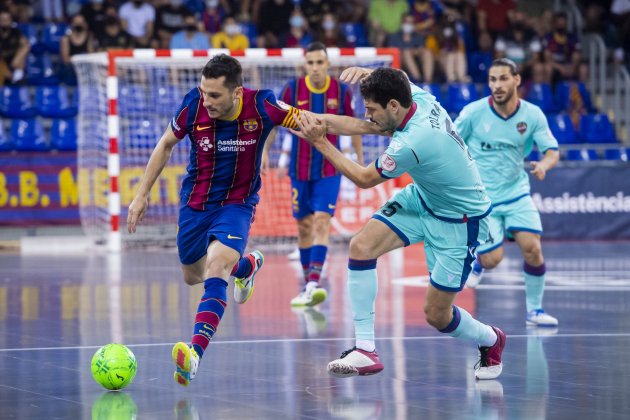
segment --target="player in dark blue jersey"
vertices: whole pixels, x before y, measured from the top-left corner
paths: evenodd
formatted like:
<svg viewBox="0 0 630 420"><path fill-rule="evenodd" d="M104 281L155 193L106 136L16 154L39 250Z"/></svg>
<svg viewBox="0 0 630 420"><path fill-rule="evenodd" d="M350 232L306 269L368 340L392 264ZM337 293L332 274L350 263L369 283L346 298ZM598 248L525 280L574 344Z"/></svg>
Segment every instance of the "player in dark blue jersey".
<svg viewBox="0 0 630 420"><path fill-rule="evenodd" d="M178 224L177 245L185 281L189 286L204 282L205 291L198 308L191 345L181 342L174 346L172 356L176 365L175 380L186 387L196 374L199 362L218 326L227 303L226 295L227 281L232 275L235 279L234 298L239 304L247 301L253 290L254 276L263 264L263 254L256 250L243 257L261 186L260 169L263 147L269 133L274 126L295 127L294 116L300 111L277 100L271 91L246 89L242 85L242 68L237 60L224 53L212 58L203 68L200 84L189 92L152 153L136 196L129 207L127 223L129 232L133 234L147 211L149 192L168 161L174 146L188 135L191 143L190 160L180 193L181 205Z"/></svg>

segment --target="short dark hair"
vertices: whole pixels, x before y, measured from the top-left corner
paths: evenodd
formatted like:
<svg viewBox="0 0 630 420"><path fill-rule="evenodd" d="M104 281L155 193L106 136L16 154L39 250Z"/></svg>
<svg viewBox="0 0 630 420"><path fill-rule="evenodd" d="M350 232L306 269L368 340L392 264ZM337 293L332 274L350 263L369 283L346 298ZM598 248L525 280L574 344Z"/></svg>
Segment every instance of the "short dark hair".
<svg viewBox="0 0 630 420"><path fill-rule="evenodd" d="M516 63L513 61L507 58L502 58L498 59L495 59L492 63L490 67L490 68L495 67L499 67L501 66L510 68L510 71L513 76L519 75L520 71Z"/></svg>
<svg viewBox="0 0 630 420"><path fill-rule="evenodd" d="M306 53L312 52L314 51L318 51L322 50L327 56L327 51L326 47L323 43L319 42L312 42L306 47L305 52Z"/></svg>
<svg viewBox="0 0 630 420"><path fill-rule="evenodd" d="M360 87L360 92L364 98L375 102L385 108L390 100L394 99L398 101L403 107L407 108L412 105L412 98L409 80L404 73L398 70L390 68L378 68L362 81Z"/></svg>
<svg viewBox="0 0 630 420"><path fill-rule="evenodd" d="M216 79L220 78L221 76L225 76L224 86L229 89L232 90L243 85L242 72L242 68L238 60L226 54L219 54L214 56L207 62L202 71L202 76L207 79L209 78Z"/></svg>

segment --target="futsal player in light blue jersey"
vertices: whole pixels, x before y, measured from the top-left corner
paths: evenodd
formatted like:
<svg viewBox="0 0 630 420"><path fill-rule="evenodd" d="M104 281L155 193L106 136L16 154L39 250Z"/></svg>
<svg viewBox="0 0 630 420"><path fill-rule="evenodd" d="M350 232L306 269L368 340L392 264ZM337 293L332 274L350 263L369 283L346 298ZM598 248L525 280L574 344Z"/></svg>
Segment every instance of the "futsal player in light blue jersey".
<svg viewBox="0 0 630 420"><path fill-rule="evenodd" d="M354 67L345 70L340 77L342 81L353 83L360 81L368 121L337 115L304 113L302 118L296 120L301 138L306 138L342 173L361 188L369 188L408 172L414 182L395 195L376 213L350 242L348 273L348 287L355 329L356 342L354 347L342 353L341 357L329 363L327 372L336 377L376 374L384 368L375 350L374 322L375 302L378 286L376 265L378 257L392 250L418 242L424 242L430 278L423 311L428 323L442 333L477 344L481 357L475 371L477 379L495 379L502 371L501 357L507 337L500 329L478 322L465 309L452 305L457 293L462 290L470 272L476 247L487 238L491 205L474 162L448 115L432 95L411 84L404 73L395 69L381 68L373 70ZM364 167L347 158L326 139L326 132L350 135L385 133L392 136L391 144L376 161Z"/></svg>
<svg viewBox="0 0 630 420"><path fill-rule="evenodd" d="M554 167L559 159L558 144L550 130L545 116L540 108L518 97L517 89L521 81L517 66L510 59L498 59L493 62L489 70L489 84L491 96L481 99L466 106L454 123L476 161L483 181L493 204L493 209L490 219L490 236L488 242L477 247L477 258L467 285L474 288L479 282L484 268L488 269L496 267L503 258L504 231L517 242L524 259L523 271L526 289L527 325L555 327L559 321L543 311L542 304L546 271L541 246L542 226L540 216L530 195L529 177L523 167L523 159L529 155L535 143L544 156L540 162L531 162L531 172L538 180L544 180L547 171Z"/></svg>

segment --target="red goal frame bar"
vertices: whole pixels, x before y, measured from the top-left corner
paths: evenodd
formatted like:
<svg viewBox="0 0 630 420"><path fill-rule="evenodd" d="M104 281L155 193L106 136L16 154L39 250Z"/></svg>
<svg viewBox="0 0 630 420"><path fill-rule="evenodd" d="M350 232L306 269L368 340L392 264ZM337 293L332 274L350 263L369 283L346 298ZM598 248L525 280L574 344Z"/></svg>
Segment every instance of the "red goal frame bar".
<svg viewBox="0 0 630 420"><path fill-rule="evenodd" d="M116 69L116 59L121 58L152 59L169 57L183 59L197 57L211 57L220 53L225 53L234 57L259 58L275 57L302 58L304 53L304 49L298 48L270 49L257 48L253 48L240 51L232 51L224 49L194 50L186 49L166 50L156 49L108 50L107 98L108 102L108 135L109 139L108 172L110 183L108 202L110 221L110 231L108 237L108 246L110 251L119 252L122 247L122 241L120 229L121 200L118 181L120 174L118 101L118 81ZM334 59L338 57L349 56L363 57L392 56L392 68L400 68L400 51L396 48L327 48L328 58Z"/></svg>

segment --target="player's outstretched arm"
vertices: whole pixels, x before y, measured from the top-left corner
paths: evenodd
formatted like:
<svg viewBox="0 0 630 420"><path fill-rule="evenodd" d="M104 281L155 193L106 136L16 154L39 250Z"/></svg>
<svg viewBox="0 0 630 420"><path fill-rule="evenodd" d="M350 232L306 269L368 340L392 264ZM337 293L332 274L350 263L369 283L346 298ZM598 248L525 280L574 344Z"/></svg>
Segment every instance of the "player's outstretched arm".
<svg viewBox="0 0 630 420"><path fill-rule="evenodd" d="M370 188L385 181L380 175L376 169L374 163L370 164L368 167L364 167L344 156L326 137L326 132L324 123L315 117L316 114L305 113L301 113L295 120L299 132L290 128L290 131L313 144L332 165L354 183L361 188Z"/></svg>
<svg viewBox="0 0 630 420"><path fill-rule="evenodd" d="M170 158L174 146L181 140L176 137L169 123L169 125L157 144L152 153L142 178L138 192L128 208L127 228L129 233L135 233L137 226L143 219L149 204L149 194L152 187Z"/></svg>
<svg viewBox="0 0 630 420"><path fill-rule="evenodd" d="M531 163L532 169L530 172L538 179L542 181L546 177L546 172L556 166L559 160L560 155L558 150L554 149L548 149L545 153L543 158L540 162L532 161Z"/></svg>
<svg viewBox="0 0 630 420"><path fill-rule="evenodd" d="M307 111L301 110L300 115L310 114L311 118L314 117L326 123L326 133L341 135L351 135L349 136L367 134L388 135L392 134L381 131L378 125L369 121L357 118L332 114L314 114Z"/></svg>

